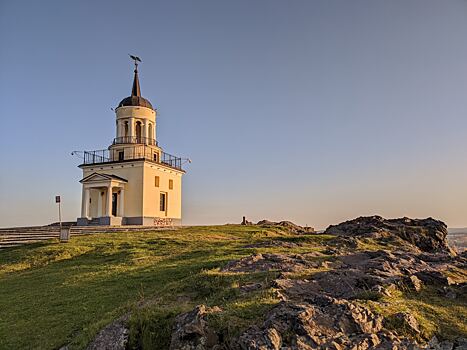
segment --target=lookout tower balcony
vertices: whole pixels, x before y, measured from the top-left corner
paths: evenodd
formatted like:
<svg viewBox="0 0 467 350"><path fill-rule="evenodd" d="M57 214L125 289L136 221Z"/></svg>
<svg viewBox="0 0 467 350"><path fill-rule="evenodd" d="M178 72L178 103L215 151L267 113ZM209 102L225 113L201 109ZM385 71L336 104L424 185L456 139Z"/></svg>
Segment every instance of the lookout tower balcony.
<svg viewBox="0 0 467 350"><path fill-rule="evenodd" d="M146 137L134 136L121 136L123 137L118 137L113 139L113 145L128 144L141 144L154 146L158 146L158 142L155 139Z"/></svg>
<svg viewBox="0 0 467 350"><path fill-rule="evenodd" d="M125 162L129 161L144 160L163 165L179 170L183 171L182 166L182 159L167 153L159 149L157 150L152 145L141 144L133 145L125 147L124 145L129 143L123 143L122 147L91 151L84 151L84 161L82 165L91 165L109 163Z"/></svg>

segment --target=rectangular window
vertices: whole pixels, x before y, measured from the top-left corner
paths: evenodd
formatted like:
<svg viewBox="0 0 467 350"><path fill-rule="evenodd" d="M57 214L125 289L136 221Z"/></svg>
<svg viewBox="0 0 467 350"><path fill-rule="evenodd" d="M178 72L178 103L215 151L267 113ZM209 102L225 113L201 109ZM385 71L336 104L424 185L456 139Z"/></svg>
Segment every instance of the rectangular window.
<svg viewBox="0 0 467 350"><path fill-rule="evenodd" d="M156 153L154 153L153 158L154 156L154 161L157 162L158 162L158 154Z"/></svg>
<svg viewBox="0 0 467 350"><path fill-rule="evenodd" d="M173 189L173 180L169 180L169 189Z"/></svg>
<svg viewBox="0 0 467 350"><path fill-rule="evenodd" d="M160 193L160 211L166 212L167 202L167 194L165 193Z"/></svg>
<svg viewBox="0 0 467 350"><path fill-rule="evenodd" d="M159 187L159 184L160 180L159 176L155 176L155 187Z"/></svg>
<svg viewBox="0 0 467 350"><path fill-rule="evenodd" d="M124 159L124 151L120 151L118 154L119 161L123 161Z"/></svg>

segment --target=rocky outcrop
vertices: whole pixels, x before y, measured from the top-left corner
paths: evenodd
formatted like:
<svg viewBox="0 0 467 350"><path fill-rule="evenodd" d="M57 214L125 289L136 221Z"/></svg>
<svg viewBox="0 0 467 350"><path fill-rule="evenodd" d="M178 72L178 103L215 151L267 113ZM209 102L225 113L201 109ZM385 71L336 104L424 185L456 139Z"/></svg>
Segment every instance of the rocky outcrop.
<svg viewBox="0 0 467 350"><path fill-rule="evenodd" d="M450 342L433 339L429 344L419 345L424 333L415 316L407 312L396 312L384 318L364 306L364 300L380 301L383 296L399 295L403 292L416 293L427 288L447 298L458 298L466 293L467 284L457 284L447 276L447 272L453 269L465 269L467 265L467 255L453 255L446 241L446 227L442 222L432 219L419 220L405 219L386 220L380 217L368 217L353 220L328 228L326 233L340 236L335 240L346 247L342 249L332 244L325 253L313 252L298 254L282 254L258 253L228 262L220 272L239 273L252 273L270 271L281 272L275 280L261 283L250 282L237 287L242 295L271 287L281 301L266 314L262 320L226 342L222 335L215 333L208 325L207 315L214 311L202 305L177 317L172 336L171 349L200 350L204 349L267 350L353 349L357 350L376 349L437 349L462 350L467 343L460 339ZM362 237L403 240L409 247L397 244L395 250L358 250L358 240ZM261 242L247 247L288 247L270 242ZM271 225L269 221L261 225ZM335 254L331 258L326 254Z"/></svg>
<svg viewBox="0 0 467 350"><path fill-rule="evenodd" d="M306 255L296 254L291 255L289 254L260 254L255 254L236 260L230 262L221 270L224 272L261 272L275 270L286 272L301 271L307 268L319 267L319 263L308 260ZM316 256L316 254L312 254L311 255Z"/></svg>
<svg viewBox="0 0 467 350"><path fill-rule="evenodd" d="M268 248L272 247L289 248L295 248L301 246L301 244L297 243L284 241L280 240L268 240L270 241L265 241L247 245L242 248Z"/></svg>
<svg viewBox="0 0 467 350"><path fill-rule="evenodd" d="M383 318L373 313L367 308L350 301L321 296L302 303L295 303L283 302L276 306L265 316L265 320L261 324L250 327L228 344L221 345L218 337L210 331L205 320L206 307L201 305L190 312L180 315L177 319L172 338L170 349L191 350L227 349L240 350L270 350L293 349L298 350L323 349L412 349L416 348L416 344L407 339L401 340L393 333L383 328Z"/></svg>
<svg viewBox="0 0 467 350"><path fill-rule="evenodd" d="M257 225L267 227L279 227L284 229L290 232L298 234L315 233L314 228L310 227L304 227L296 224L292 222L288 221L273 222L268 220L262 220L257 223Z"/></svg>
<svg viewBox="0 0 467 350"><path fill-rule="evenodd" d="M444 263L421 260L426 255L419 255L404 251L396 251L392 252L380 250L378 251L366 251L340 256L332 263L333 269L315 273L307 279L296 279L282 278L275 280L275 287L279 289L282 299L295 301L311 298L317 295L325 295L336 298L354 299L359 298L368 298L391 294L395 289L420 291L425 286L433 286L441 290L452 285L453 281L442 273L451 266ZM463 285L456 285L454 289L463 290ZM464 259L456 256L452 261L459 261Z"/></svg>
<svg viewBox="0 0 467 350"><path fill-rule="evenodd" d="M178 315L175 321L169 349L172 350L202 350L213 349L218 344L219 340L216 334L208 325L206 319L208 314L221 311L221 308L209 308L204 305L199 305L192 311Z"/></svg>
<svg viewBox="0 0 467 350"><path fill-rule="evenodd" d="M447 236L448 233L446 224L441 221L432 218L422 219L398 218L400 219L385 219L379 216L373 216L369 217L361 217L335 225L331 225L326 229L325 233L340 236L386 238L391 236L400 238L416 247L422 251L433 253L435 252L448 253L453 256L454 252L448 245Z"/></svg>
<svg viewBox="0 0 467 350"><path fill-rule="evenodd" d="M287 303L282 303L270 311L262 325L249 328L239 338L239 346L241 350L268 349L301 349L326 348L338 346L346 347L366 342L373 347L381 341L375 336L382 328L382 318L363 307L344 300L339 300L331 298L322 297L317 299L312 303L303 303L299 304Z"/></svg>

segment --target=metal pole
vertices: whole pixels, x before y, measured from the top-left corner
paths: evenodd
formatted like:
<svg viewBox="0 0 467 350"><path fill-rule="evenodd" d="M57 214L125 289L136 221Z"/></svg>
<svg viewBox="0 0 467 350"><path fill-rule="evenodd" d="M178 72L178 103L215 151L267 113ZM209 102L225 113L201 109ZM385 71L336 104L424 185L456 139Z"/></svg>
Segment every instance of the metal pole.
<svg viewBox="0 0 467 350"><path fill-rule="evenodd" d="M61 201L57 204L59 204L59 219L60 231L62 227L61 214Z"/></svg>

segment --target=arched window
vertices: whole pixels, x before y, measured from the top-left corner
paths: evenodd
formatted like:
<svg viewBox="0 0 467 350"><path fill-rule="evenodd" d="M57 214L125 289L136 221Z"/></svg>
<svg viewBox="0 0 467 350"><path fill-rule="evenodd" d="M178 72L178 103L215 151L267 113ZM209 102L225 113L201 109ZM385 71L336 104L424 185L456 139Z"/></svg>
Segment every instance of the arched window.
<svg viewBox="0 0 467 350"><path fill-rule="evenodd" d="M129 126L128 125L128 121L125 121L124 126L124 136L125 138L128 137Z"/></svg>
<svg viewBox="0 0 467 350"><path fill-rule="evenodd" d="M141 122L139 121L137 122L136 123L136 133L137 143L141 143L141 137L142 129Z"/></svg>

